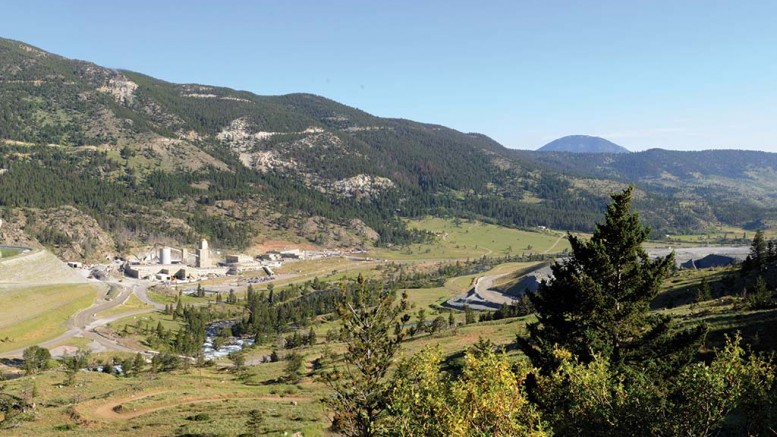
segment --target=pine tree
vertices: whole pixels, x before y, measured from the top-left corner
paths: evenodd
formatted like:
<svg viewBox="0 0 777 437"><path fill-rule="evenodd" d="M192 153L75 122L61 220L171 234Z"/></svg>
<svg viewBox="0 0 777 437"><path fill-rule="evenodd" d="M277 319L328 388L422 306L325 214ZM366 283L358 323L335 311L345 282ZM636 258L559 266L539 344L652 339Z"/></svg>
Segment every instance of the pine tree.
<svg viewBox="0 0 777 437"><path fill-rule="evenodd" d="M310 347L316 344L317 338L316 334L312 326L309 329L307 337L306 336L307 343Z"/></svg>
<svg viewBox="0 0 777 437"><path fill-rule="evenodd" d="M759 271L763 271L768 261L768 249L766 241L765 242L763 231L757 230L752 242L750 252L750 256L753 262L752 267Z"/></svg>
<svg viewBox="0 0 777 437"><path fill-rule="evenodd" d="M696 350L706 331L705 327L673 334L670 316L649 313L649 306L674 264L674 254L651 260L641 245L648 237L649 229L642 226L637 213L631 211L632 186L620 193L614 194L605 214L605 222L596 226L592 239L587 241L572 235L567 236L573 249L571 257L552 266L553 277L540 285L539 291L530 297L537 311L538 322L528 326L529 338L517 338L520 347L532 360L535 365L547 370L556 366L552 349L557 345L573 353L584 362L589 362L597 354L616 366L634 363L646 366L655 364L665 371L682 362L687 362Z"/></svg>
<svg viewBox="0 0 777 437"><path fill-rule="evenodd" d="M698 290L697 301L701 302L709 300L712 298L711 292L711 288L707 280L707 277L703 277Z"/></svg>
<svg viewBox="0 0 777 437"><path fill-rule="evenodd" d="M251 410L248 414L248 418L246 422L246 426L248 429L248 434L251 436L258 436L262 434L264 422L264 416L260 410Z"/></svg>
<svg viewBox="0 0 777 437"><path fill-rule="evenodd" d="M302 379L303 375L303 367L304 359L302 355L296 352L291 352L286 358L287 363L284 367L284 380L289 383L294 384L298 383Z"/></svg>
<svg viewBox="0 0 777 437"><path fill-rule="evenodd" d="M344 290L344 298L339 313L347 345L347 352L344 356L345 365L341 373L337 370L324 377L333 394L324 401L328 407L333 410L336 427L341 434L348 436L376 436L376 423L386 408L390 387L386 376L404 335L403 331L396 328L405 324L410 320L408 315L399 316L407 310L407 302L403 299L397 306L394 302L394 294L384 291L379 294L379 299L371 305L368 304L368 285L358 283L359 289L354 300L345 297L351 294Z"/></svg>
<svg viewBox="0 0 777 437"><path fill-rule="evenodd" d="M421 308L417 313L417 319L416 328L417 332L421 333L426 331L427 329L427 325L426 318L425 309Z"/></svg>
<svg viewBox="0 0 777 437"><path fill-rule="evenodd" d="M465 317L465 324L470 324L475 323L475 317L474 313L470 307L469 305L465 304L463 308L464 309Z"/></svg>
<svg viewBox="0 0 777 437"><path fill-rule="evenodd" d="M138 374L142 371L145 366L146 362L141 353L139 352L138 352L135 357L133 363L132 369L134 374Z"/></svg>
<svg viewBox="0 0 777 437"><path fill-rule="evenodd" d="M772 294L769 290L765 279L759 275L752 289L748 289L746 299L749 307L756 310L770 308L772 305Z"/></svg>

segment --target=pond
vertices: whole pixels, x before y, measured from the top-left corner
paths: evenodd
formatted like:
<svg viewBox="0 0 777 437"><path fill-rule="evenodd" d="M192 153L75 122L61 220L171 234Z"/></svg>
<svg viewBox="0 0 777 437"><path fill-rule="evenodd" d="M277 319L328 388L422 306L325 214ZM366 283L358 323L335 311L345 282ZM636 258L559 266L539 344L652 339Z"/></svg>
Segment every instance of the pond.
<svg viewBox="0 0 777 437"><path fill-rule="evenodd" d="M7 258L18 255L24 252L31 250L32 249L28 247L16 246L0 246L0 259Z"/></svg>

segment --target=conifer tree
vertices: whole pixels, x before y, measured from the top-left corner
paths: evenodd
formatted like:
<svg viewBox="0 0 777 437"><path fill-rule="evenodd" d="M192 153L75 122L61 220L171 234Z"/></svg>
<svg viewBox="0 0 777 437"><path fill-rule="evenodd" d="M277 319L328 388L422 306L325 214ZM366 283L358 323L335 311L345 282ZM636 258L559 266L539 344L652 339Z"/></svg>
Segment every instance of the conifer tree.
<svg viewBox="0 0 777 437"><path fill-rule="evenodd" d="M760 271L764 270L768 260L768 247L764 237L763 231L757 230L755 234L751 245L750 256L753 263L752 267Z"/></svg>
<svg viewBox="0 0 777 437"><path fill-rule="evenodd" d="M395 294L386 290L380 291L379 299L371 305L368 302L370 284L361 283L354 299L349 298L350 293L345 289L343 302L338 311L341 318L342 327L348 351L344 356L345 366L325 375L325 381L334 393L324 401L334 414L333 426L342 434L348 436L377 436L376 426L387 405L387 398L390 388L386 376L404 335L401 326L409 322L409 315L399 315L407 310L407 303L403 298L399 304L395 304Z"/></svg>
<svg viewBox="0 0 777 437"><path fill-rule="evenodd" d="M316 334L312 326L309 329L306 339L309 346L313 346L316 344L317 338Z"/></svg>
<svg viewBox="0 0 777 437"><path fill-rule="evenodd" d="M700 284L697 295L697 302L701 302L709 300L712 298L711 288L707 280L707 277L703 277Z"/></svg>
<svg viewBox="0 0 777 437"><path fill-rule="evenodd" d="M133 363L133 369L132 369L134 374L137 374L141 372L145 366L146 362L140 352L138 352L135 356Z"/></svg>
<svg viewBox="0 0 777 437"><path fill-rule="evenodd" d="M632 186L622 192L611 195L612 200L605 214L605 222L596 226L592 239L587 241L570 234L568 238L572 247L572 254L568 259L555 263L552 267L553 278L541 284L537 293L531 296L539 321L529 326L529 338L517 338L520 347L532 360L534 364L546 370L554 368L553 348L559 346L571 352L587 363L596 355L605 358L616 367L632 363L669 370L676 364L688 361L697 349L706 331L706 326L678 333L673 333L671 319L667 316L650 313L649 306L674 264L674 254L651 260L641 245L649 236L649 229L642 226L637 213L631 211Z"/></svg>

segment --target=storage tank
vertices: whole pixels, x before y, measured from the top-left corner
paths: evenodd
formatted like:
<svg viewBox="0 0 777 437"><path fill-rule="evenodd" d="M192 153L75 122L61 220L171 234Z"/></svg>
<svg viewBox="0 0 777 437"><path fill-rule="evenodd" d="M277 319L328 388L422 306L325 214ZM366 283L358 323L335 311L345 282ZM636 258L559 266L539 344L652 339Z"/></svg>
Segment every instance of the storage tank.
<svg viewBox="0 0 777 437"><path fill-rule="evenodd" d="M171 248L169 247L165 247L161 249L160 254L160 263L164 265L167 265L172 264Z"/></svg>

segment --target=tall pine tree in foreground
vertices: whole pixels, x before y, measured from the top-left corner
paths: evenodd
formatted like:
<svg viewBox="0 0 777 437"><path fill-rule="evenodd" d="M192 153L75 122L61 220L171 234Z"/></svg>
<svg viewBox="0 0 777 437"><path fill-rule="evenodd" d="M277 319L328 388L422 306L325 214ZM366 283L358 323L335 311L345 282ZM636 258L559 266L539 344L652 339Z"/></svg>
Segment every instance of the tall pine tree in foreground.
<svg viewBox="0 0 777 437"><path fill-rule="evenodd" d="M573 254L567 259L552 265L553 278L542 283L537 293L530 296L538 316L538 322L528 326L529 338L518 337L518 344L536 366L549 370L555 366L554 347L561 347L576 355L582 362L589 362L596 356L607 359L612 365L620 367L635 363L650 369L672 369L678 364L688 362L697 350L706 332L704 327L682 332L673 331L670 317L649 312L649 306L659 291L662 281L668 277L674 263L674 254L651 260L641 246L651 231L640 223L637 213L631 211L633 186L611 196L612 200L605 214L605 222L596 226L593 236L589 241L569 234Z"/></svg>

